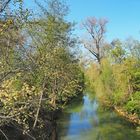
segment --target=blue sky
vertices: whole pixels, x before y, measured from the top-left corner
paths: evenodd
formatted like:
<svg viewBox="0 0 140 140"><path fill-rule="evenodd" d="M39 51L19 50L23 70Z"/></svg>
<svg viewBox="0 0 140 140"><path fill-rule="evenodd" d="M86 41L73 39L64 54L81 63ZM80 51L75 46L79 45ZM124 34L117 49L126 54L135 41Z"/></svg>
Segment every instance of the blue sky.
<svg viewBox="0 0 140 140"><path fill-rule="evenodd" d="M79 35L81 32L79 27L81 22L82 21L88 17L93 16L97 17L98 18L103 17L107 18L109 22L107 26L107 30L106 39L110 41L116 38L119 38L123 40L131 36L135 38L140 40L140 0L67 0L68 6L69 4L70 11L68 16L68 20L71 21L75 21L77 24L76 28L76 33ZM35 7L33 4L32 0L29 1L25 0L27 5L30 7Z"/></svg>

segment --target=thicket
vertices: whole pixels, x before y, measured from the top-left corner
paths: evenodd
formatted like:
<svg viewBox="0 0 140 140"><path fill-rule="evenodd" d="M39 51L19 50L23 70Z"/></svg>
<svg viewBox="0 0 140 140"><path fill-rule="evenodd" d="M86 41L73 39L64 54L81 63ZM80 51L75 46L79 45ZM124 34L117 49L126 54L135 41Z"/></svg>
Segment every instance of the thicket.
<svg viewBox="0 0 140 140"><path fill-rule="evenodd" d="M106 55L102 58L101 63L100 65L96 63L91 63L87 69L86 68L87 84L89 84L96 92L96 94L103 105L110 107L118 107L129 114L134 115L137 119L140 118L140 43L138 40L130 39L123 42L122 43L119 39L115 40L110 44L108 44L108 46L105 52Z"/></svg>
<svg viewBox="0 0 140 140"><path fill-rule="evenodd" d="M75 51L76 41L72 35L71 29L73 25L65 20L65 16L67 15L67 7L62 1L58 0L47 0L47 10L41 3L37 2L38 8L40 11L41 16L31 15L30 11L24 8L22 0L20 1L14 1L15 9L13 8L9 14L10 5L8 9L8 4L12 4L13 1L9 1L8 3L2 3L6 7L2 7L0 14L0 84L0 127L4 126L13 125L15 126L29 136L32 137L30 133L33 130L37 128L42 128L46 123L44 119L47 113L56 111L63 108L67 101L78 94L82 91L83 78L83 74L78 64L78 60L75 56ZM1 130L1 131L6 139L8 137Z"/></svg>

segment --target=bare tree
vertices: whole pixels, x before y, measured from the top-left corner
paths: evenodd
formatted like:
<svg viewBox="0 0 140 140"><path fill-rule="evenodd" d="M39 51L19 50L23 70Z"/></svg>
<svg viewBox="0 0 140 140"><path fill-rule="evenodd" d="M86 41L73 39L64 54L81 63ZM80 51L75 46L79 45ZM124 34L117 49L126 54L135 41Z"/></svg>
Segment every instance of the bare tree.
<svg viewBox="0 0 140 140"><path fill-rule="evenodd" d="M102 56L101 53L101 48L103 44L103 42L104 36L106 32L105 28L106 30L106 25L108 22L107 20L103 18L101 19L97 19L94 17L89 17L91 18L87 18L85 21L85 22L82 23L82 26L85 30L86 28L86 30L90 36L90 41L86 42L82 42L84 43L84 47L90 51L92 55L96 58L99 64L100 64Z"/></svg>
<svg viewBox="0 0 140 140"><path fill-rule="evenodd" d="M2 0L4 1L0 1L0 13L2 13L11 1L12 0Z"/></svg>

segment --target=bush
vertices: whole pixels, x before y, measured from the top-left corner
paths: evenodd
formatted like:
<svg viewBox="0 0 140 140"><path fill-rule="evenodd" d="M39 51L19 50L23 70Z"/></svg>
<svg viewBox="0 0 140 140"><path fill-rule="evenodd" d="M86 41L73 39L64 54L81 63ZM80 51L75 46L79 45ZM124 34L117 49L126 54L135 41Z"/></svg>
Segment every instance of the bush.
<svg viewBox="0 0 140 140"><path fill-rule="evenodd" d="M139 118L140 116L140 92L135 92L132 97L131 100L128 101L125 107L128 112L134 114L134 113L138 114Z"/></svg>

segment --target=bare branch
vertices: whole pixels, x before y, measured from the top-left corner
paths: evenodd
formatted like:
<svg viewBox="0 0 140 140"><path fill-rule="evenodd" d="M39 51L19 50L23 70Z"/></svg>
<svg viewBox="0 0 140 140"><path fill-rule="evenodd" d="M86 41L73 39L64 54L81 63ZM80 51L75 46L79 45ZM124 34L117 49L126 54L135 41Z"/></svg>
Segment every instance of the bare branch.
<svg viewBox="0 0 140 140"><path fill-rule="evenodd" d="M2 13L10 2L11 2L11 0L7 0L4 4L1 5L3 5L0 9L0 13Z"/></svg>
<svg viewBox="0 0 140 140"><path fill-rule="evenodd" d="M1 134L2 133L6 140L9 140L5 133L0 129Z"/></svg>
<svg viewBox="0 0 140 140"><path fill-rule="evenodd" d="M92 18L87 18L87 20L82 24L83 26L92 38L91 41L92 41L92 45L88 43L85 45L84 43L84 47L90 51L91 53L92 54L93 54L100 64L101 57L102 59L101 52L101 45L103 42L104 35L106 32L105 28L107 23L107 20L105 19L97 19L94 17L90 17ZM97 51L94 51L95 50Z"/></svg>

